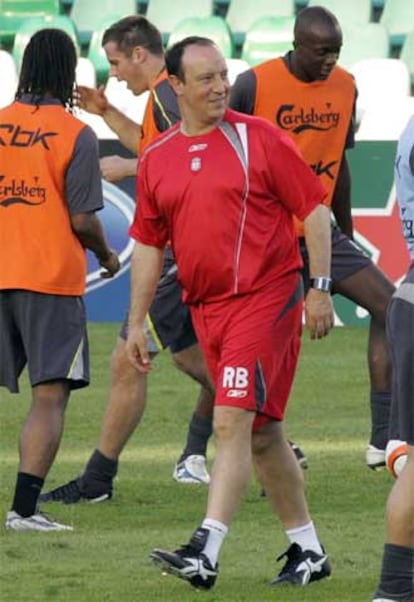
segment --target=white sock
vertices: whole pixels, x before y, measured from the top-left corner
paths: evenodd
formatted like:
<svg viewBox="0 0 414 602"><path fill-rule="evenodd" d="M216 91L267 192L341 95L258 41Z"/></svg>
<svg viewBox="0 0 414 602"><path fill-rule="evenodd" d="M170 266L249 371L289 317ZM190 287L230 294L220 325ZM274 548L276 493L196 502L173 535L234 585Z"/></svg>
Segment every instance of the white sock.
<svg viewBox="0 0 414 602"><path fill-rule="evenodd" d="M311 550L319 554L324 553L319 542L313 522L312 521L307 524L293 529L286 530L286 534L288 537L291 543L297 543L303 550Z"/></svg>
<svg viewBox="0 0 414 602"><path fill-rule="evenodd" d="M201 526L201 527L209 530L209 535L205 546L203 552L210 561L212 566L215 567L221 546L228 531L228 527L219 521L213 519L205 518Z"/></svg>

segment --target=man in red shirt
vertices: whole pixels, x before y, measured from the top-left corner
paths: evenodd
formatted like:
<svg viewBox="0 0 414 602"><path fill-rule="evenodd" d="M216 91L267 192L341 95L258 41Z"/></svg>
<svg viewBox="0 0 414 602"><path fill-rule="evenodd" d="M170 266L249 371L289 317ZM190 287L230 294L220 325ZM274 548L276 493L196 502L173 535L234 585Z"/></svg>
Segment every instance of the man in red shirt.
<svg viewBox="0 0 414 602"><path fill-rule="evenodd" d="M322 203L326 192L287 136L265 121L228 110L229 85L225 60L210 39L191 37L180 42L167 51L166 62L172 86L177 95L182 121L152 143L143 156L138 171L139 204L130 234L136 239L131 271L131 299L127 353L136 370L145 373L151 369L144 319L153 297L162 266L164 249L169 239L177 262L179 278L216 389L214 422L217 450L205 519L185 547L173 552L155 549L150 558L163 569L189 581L195 588L210 589L217 578L219 550L249 480L251 459L290 540L286 564L272 584L288 583L304 585L330 575L330 567L308 512L301 471L283 432L283 418L296 367L300 344L302 304L301 260L293 224L293 215L304 221L313 284L306 298L306 320L312 339L326 336L333 324L333 309L329 293L330 253L329 211Z"/></svg>

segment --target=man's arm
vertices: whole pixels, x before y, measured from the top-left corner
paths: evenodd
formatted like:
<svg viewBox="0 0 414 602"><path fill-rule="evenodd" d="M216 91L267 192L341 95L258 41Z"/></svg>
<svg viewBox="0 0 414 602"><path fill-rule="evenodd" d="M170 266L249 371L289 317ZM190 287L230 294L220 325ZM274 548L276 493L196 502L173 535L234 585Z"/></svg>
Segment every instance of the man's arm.
<svg viewBox="0 0 414 602"><path fill-rule="evenodd" d="M94 253L99 263L105 270L100 274L104 278L111 278L120 270L120 263L117 254L108 246L101 223L94 213L78 213L70 216L72 228L77 237L83 246Z"/></svg>
<svg viewBox="0 0 414 602"><path fill-rule="evenodd" d="M337 224L341 231L353 240L353 228L351 202L351 182L349 166L345 155L344 154L340 167L334 193L333 195L331 208Z"/></svg>
<svg viewBox="0 0 414 602"><path fill-rule="evenodd" d="M330 212L329 208L323 205L319 205L304 219L305 238L309 256L309 267L311 279L326 279L330 283L331 243ZM327 335L333 326L334 322L333 306L330 292L311 287L305 299L305 310L306 324L312 339L321 338Z"/></svg>
<svg viewBox="0 0 414 602"><path fill-rule="evenodd" d="M110 104L104 92L103 87L96 89L83 86L79 86L78 89L80 107L88 112L99 115L103 118L106 123L117 135L123 145L136 155L138 151L138 147L141 136L141 126L129 118L115 107Z"/></svg>
<svg viewBox="0 0 414 602"><path fill-rule="evenodd" d="M148 343L144 328L145 319L155 294L156 289L162 270L164 252L160 248L146 245L136 242L134 247L131 264L131 296L129 314L128 337L126 347L128 357L133 366L140 372L147 372L151 369L150 356L148 350Z"/></svg>

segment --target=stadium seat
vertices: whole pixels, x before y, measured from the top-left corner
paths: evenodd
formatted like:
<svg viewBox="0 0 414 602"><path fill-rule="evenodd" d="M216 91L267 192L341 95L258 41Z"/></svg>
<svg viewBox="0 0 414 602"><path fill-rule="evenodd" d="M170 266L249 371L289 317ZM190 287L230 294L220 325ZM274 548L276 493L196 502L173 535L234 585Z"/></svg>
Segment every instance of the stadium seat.
<svg viewBox="0 0 414 602"><path fill-rule="evenodd" d="M239 74L245 71L250 67L248 63L241 59L233 58L229 58L231 59L226 59L226 62L228 70L228 78L231 85L235 82L236 79Z"/></svg>
<svg viewBox="0 0 414 602"><path fill-rule="evenodd" d="M73 0L73 5L70 15L76 26L78 33L78 38L81 46L85 47L89 44L92 34L103 15L108 20L112 15L112 23L125 16L136 14L136 0L99 0L99 3L88 0Z"/></svg>
<svg viewBox="0 0 414 602"><path fill-rule="evenodd" d="M408 33L404 41L401 51L400 58L406 65L410 73L411 83L414 92L414 28L410 33Z"/></svg>
<svg viewBox="0 0 414 602"><path fill-rule="evenodd" d="M241 55L242 59L252 66L265 61L271 58L282 55L292 49L294 21L295 19L292 15L285 17L265 17L255 22L248 30L246 34Z"/></svg>
<svg viewBox="0 0 414 602"><path fill-rule="evenodd" d="M148 100L149 92L145 92L136 97L126 86L126 82L122 81L118 81L115 77L110 77L107 82L105 88L105 93L110 103L131 119L137 123L142 123L145 108Z"/></svg>
<svg viewBox="0 0 414 602"><path fill-rule="evenodd" d="M388 30L390 38L391 46L396 48L401 49L406 35L411 31L414 30L414 4L413 0L386 0L383 11L381 15L380 21Z"/></svg>
<svg viewBox="0 0 414 602"><path fill-rule="evenodd" d="M18 79L17 74L16 66L12 55L4 50L0 50L0 71L2 79L2 84L0 87L0 108L6 106L12 102L14 98L17 86Z"/></svg>
<svg viewBox="0 0 414 602"><path fill-rule="evenodd" d="M390 102L379 102L372 104L366 109L356 134L356 140L397 140L405 126L414 113L414 97L405 97L398 100L394 99Z"/></svg>
<svg viewBox="0 0 414 602"><path fill-rule="evenodd" d="M47 15L58 15L60 10L60 5L59 0L0 0L0 41L3 45L12 47L15 35L17 31L25 19L33 17L43 17Z"/></svg>
<svg viewBox="0 0 414 602"><path fill-rule="evenodd" d="M56 28L64 30L72 38L79 56L79 48L75 26L69 17L62 15L56 15L58 16L36 17L26 19L19 28L16 33L12 52L18 72L19 72L25 47L32 36L35 32L45 28Z"/></svg>
<svg viewBox="0 0 414 602"><path fill-rule="evenodd" d="M110 66L107 59L106 54L102 46L102 38L105 30L115 22L117 18L108 17L98 23L95 28L92 35L87 53L87 57L92 63L95 69L97 82L101 84L107 81L109 74Z"/></svg>
<svg viewBox="0 0 414 602"><path fill-rule="evenodd" d="M308 6L321 6L325 7L333 13L337 18L341 26L341 27L367 23L370 21L372 7L371 0L309 0Z"/></svg>
<svg viewBox="0 0 414 602"><path fill-rule="evenodd" d="M231 58L233 55L233 42L230 30L225 20L217 15L203 18L199 17L189 18L180 21L176 27L172 31L169 37L168 47L187 36L192 35L197 35L206 37L212 39L221 50L225 58Z"/></svg>
<svg viewBox="0 0 414 602"><path fill-rule="evenodd" d="M96 75L94 66L91 61L87 58L83 57L79 57L77 62L76 73L76 84L91 87L96 87Z"/></svg>
<svg viewBox="0 0 414 602"><path fill-rule="evenodd" d="M352 26L347 26L343 27L343 44L339 59L339 64L345 68L349 68L359 60L371 58L388 58L390 49L388 33L385 27L379 23L367 23L365 24L355 24Z"/></svg>
<svg viewBox="0 0 414 602"><path fill-rule="evenodd" d="M408 69L403 61L398 59L387 58L383 59L366 59L359 61L353 65L350 71L354 76L358 90L357 107L357 123L360 123L365 113L372 105L379 104L380 101L385 104L394 102L396 103L400 100L406 98L410 95L410 78Z"/></svg>
<svg viewBox="0 0 414 602"><path fill-rule="evenodd" d="M226 19L232 32L236 46L241 46L244 42L246 32L257 20L263 17L274 16L272 17L293 16L295 13L295 0L231 0Z"/></svg>
<svg viewBox="0 0 414 602"><path fill-rule="evenodd" d="M155 24L162 33L164 45L167 45L170 33L174 30L178 23L184 19L197 17L201 18L213 15L214 4L213 0L199 0L195 1L189 0L149 0L146 15L149 21Z"/></svg>

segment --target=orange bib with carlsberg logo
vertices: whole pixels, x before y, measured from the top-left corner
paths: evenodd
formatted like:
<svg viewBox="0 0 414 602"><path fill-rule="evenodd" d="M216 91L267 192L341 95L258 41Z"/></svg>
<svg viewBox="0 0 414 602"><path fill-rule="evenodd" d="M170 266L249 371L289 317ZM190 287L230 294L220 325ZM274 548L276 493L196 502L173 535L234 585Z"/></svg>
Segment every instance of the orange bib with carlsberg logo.
<svg viewBox="0 0 414 602"><path fill-rule="evenodd" d="M65 200L65 175L73 153L77 137L85 125L58 105L43 105L37 106L16 102L0 111L0 239L1 243L0 266L0 289L23 289L49 294L71 295L78 296L84 294L86 274L86 258L84 249L72 230L68 206Z"/></svg>
<svg viewBox="0 0 414 602"><path fill-rule="evenodd" d="M355 84L352 76L340 67L336 66L326 81L302 82L291 74L282 58L278 58L266 62L254 68L257 84L254 114L269 120L290 135L298 146L305 160L319 177L328 193L324 202L330 207L344 151L347 136L350 126L356 94ZM298 236L303 236L303 224L297 221L296 228Z"/></svg>

